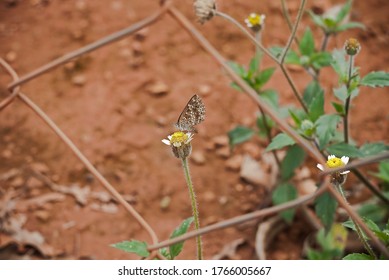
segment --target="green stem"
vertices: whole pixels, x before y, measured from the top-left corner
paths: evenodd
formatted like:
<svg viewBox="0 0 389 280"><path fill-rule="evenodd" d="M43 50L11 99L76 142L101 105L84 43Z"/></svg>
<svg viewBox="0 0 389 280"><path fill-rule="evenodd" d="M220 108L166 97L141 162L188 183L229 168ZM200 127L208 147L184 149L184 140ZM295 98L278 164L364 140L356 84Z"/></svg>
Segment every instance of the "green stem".
<svg viewBox="0 0 389 280"><path fill-rule="evenodd" d="M356 230L356 232L365 248L374 259L377 259L377 257L367 240L367 239L363 233L363 232L359 225L350 217L350 218L354 225ZM348 202L341 184L336 184L336 187L339 192L346 203L348 203Z"/></svg>
<svg viewBox="0 0 389 280"><path fill-rule="evenodd" d="M263 55L263 53L259 47L257 46L259 45L255 45L255 54L256 58L258 61L258 68L256 70L258 74L259 72L261 67L260 67ZM257 31L256 33L255 31L255 38L257 42L261 44L262 42L262 40L261 31Z"/></svg>
<svg viewBox="0 0 389 280"><path fill-rule="evenodd" d="M349 142L349 112L351 97L351 93L348 93L348 96L345 103L344 125L344 142L347 143ZM347 83L346 88L347 86L347 93L349 90L352 77L353 61L353 56L349 56L349 70Z"/></svg>
<svg viewBox="0 0 389 280"><path fill-rule="evenodd" d="M192 210L194 219L195 229L198 230L200 229L199 216L197 206L196 198L189 170L188 162L187 157L183 159L182 158L182 163L184 171L184 173L188 188L192 206ZM203 259L202 246L201 236L197 236L196 238L197 250L197 256L198 260L202 260Z"/></svg>

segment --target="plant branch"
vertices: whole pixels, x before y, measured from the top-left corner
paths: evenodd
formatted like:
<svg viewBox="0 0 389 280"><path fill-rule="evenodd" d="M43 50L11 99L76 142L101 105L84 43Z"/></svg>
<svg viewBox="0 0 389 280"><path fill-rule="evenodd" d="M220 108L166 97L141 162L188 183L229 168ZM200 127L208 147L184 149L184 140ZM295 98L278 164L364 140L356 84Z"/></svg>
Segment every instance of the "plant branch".
<svg viewBox="0 0 389 280"><path fill-rule="evenodd" d="M219 16L229 21L239 28L252 42L262 50L264 54L265 54L275 62L281 69L288 82L292 89L293 93L306 113L307 112L308 112L307 108L301 97L301 95L296 86L292 78L287 70L274 55L269 52L262 44L257 42L255 39L240 23L230 16L226 14L219 11L215 10L215 15ZM169 9L170 11L173 9Z"/></svg>
<svg viewBox="0 0 389 280"><path fill-rule="evenodd" d="M151 238L153 243L157 243L158 239L155 233L151 227L144 219L123 197L105 178L92 164L82 153L71 140L67 136L54 122L44 111L25 95L22 92L18 91L17 96L20 100L33 110L54 132L72 151L76 156L85 166L96 178L126 210L136 219L143 228L147 231ZM0 58L0 63L9 73L13 77L14 81L17 81L19 77L10 65Z"/></svg>
<svg viewBox="0 0 389 280"><path fill-rule="evenodd" d="M293 27L293 25L290 18L290 13L289 15L287 4L285 0L281 0L281 3L283 15L286 20L289 29L292 33ZM294 39L297 45L299 45L299 41L297 37L295 35Z"/></svg>
<svg viewBox="0 0 389 280"><path fill-rule="evenodd" d="M299 198L279 205L256 211L229 219L204 227L199 230L195 230L187 233L176 238L171 239L163 241L158 244L155 244L148 247L150 251L169 246L186 240L194 237L202 235L221 229L230 227L249 221L261 218L284 211L285 210L297 207L308 203L325 192L328 188L329 182L329 178L326 178L317 191L311 194L303 196Z"/></svg>
<svg viewBox="0 0 389 280"><path fill-rule="evenodd" d="M285 48L284 48L282 53L279 59L279 63L282 65L284 62L287 52L288 52L292 42L296 35L297 30L303 13L304 12L304 8L306 1L307 0L301 0L298 12L296 19L296 21L294 25L290 36L288 40Z"/></svg>
<svg viewBox="0 0 389 280"><path fill-rule="evenodd" d="M345 103L344 125L344 142L347 143L349 142L349 112L351 97L351 93L348 92L349 90L352 77L353 61L353 57L355 56L350 55L349 58L349 65L348 78L346 88L347 88L348 96Z"/></svg>
<svg viewBox="0 0 389 280"><path fill-rule="evenodd" d="M182 159L182 163L184 171L184 173L188 188L192 207L193 215L194 219L195 229L198 230L200 229L199 215L198 211L196 198L193 185L190 174L189 169L187 157L184 159ZM202 260L203 259L202 246L201 236L197 236L196 238L197 250L197 256L198 260Z"/></svg>

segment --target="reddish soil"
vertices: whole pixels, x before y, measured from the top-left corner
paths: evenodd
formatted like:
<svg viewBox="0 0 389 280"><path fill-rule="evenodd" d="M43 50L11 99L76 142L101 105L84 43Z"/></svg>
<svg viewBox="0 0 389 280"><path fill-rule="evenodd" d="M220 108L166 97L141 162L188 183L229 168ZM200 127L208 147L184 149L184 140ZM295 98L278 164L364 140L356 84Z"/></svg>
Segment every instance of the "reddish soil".
<svg viewBox="0 0 389 280"><path fill-rule="evenodd" d="M124 195L155 230L160 240L165 240L180 222L192 214L186 186L179 160L172 156L169 148L160 141L173 131L172 125L190 97L196 92L200 92L206 105L207 115L205 122L198 126L198 133L193 141L193 149L199 159L191 164L191 170L198 199L202 224L206 225L258 209L266 196L265 190L240 180L239 172L226 169L226 160L234 155L248 153L260 161L266 142L256 138L234 150L230 155L226 149L214 149L213 144L218 136L225 137L227 132L238 124L254 125L257 108L247 96L232 89L228 78L208 54L168 15L136 36L131 36L86 55L72 64L60 67L22 86L22 90L48 114L113 185ZM22 0L18 1L0 1L0 56L7 59L21 76L57 57L143 19L158 8L158 1L87 1ZM31 165L59 185L88 187L95 192L104 190L72 153L46 125L24 104L17 100L0 113L0 175L15 169L21 174L12 180L0 181L0 195L2 201L10 191L14 192L12 199L20 205L26 200L51 192L47 185L32 177L27 170ZM55 252L48 257L59 259L125 259L137 257L110 247L111 243L132 239L150 241L148 235L135 220L121 206L114 214L94 209L101 201L91 196L85 205L78 204L73 196L67 195L65 200L31 207L21 207L18 213L28 215L24 229L40 232ZM342 46L345 38L354 37L359 39L363 47L356 61L361 67L362 75L373 70L388 70L389 55L387 48L389 41L389 2L385 0L355 1L352 18L365 24L368 30L351 30L331 40L329 47ZM358 145L367 141L385 141L389 135L388 109L389 97L385 89L363 88L351 110L351 133ZM254 10L267 14L264 42L267 46L285 44L289 34L278 3L270 1L261 3L234 0L221 2L218 8L240 20ZM194 24L226 58L246 64L252 55L253 47L237 29L218 17L204 25ZM255 236L257 224L253 223L225 229L203 236L205 258L211 258L226 245L241 237L245 241L232 256L239 259L255 259ZM272 259L300 259L303 242L308 233L304 221L299 221L295 227L281 234L270 248ZM268 87L279 90L282 105L295 102L281 71L277 70ZM191 1L174 1L179 9L195 23ZM328 93L337 82L329 68L324 70L322 79ZM301 90L310 78L306 73L300 70L291 72ZM186 245L180 259L191 259L195 257L194 240L189 240ZM6 85L12 80L4 71L0 71L1 99L7 96ZM309 1L308 6L322 10L342 1ZM150 93L150 87L158 82L168 87L168 94L154 95ZM0 243L3 258L16 257L4 253L7 238L3 233ZM293 16L297 13L298 1L289 1ZM299 33L311 22L305 14ZM170 198L170 204L164 208L160 203ZM22 254L31 254L31 250L19 249ZM320 31L314 27L315 36L320 39ZM263 65L269 66L273 63L266 58Z"/></svg>

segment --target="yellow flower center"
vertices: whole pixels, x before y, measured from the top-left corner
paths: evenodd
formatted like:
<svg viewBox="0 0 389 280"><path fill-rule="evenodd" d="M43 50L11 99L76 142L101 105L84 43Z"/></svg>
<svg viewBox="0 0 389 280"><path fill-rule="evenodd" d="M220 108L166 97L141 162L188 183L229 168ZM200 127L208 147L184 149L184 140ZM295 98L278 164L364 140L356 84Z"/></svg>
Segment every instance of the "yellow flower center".
<svg viewBox="0 0 389 280"><path fill-rule="evenodd" d="M256 14L252 14L254 15L250 15L248 18L249 23L254 26L258 26L262 24L262 17Z"/></svg>
<svg viewBox="0 0 389 280"><path fill-rule="evenodd" d="M326 163L326 165L330 168L335 168L344 166L344 164L341 159L340 159L336 157L329 159Z"/></svg>
<svg viewBox="0 0 389 280"><path fill-rule="evenodd" d="M181 144L185 144L188 139L188 135L186 133L179 131L174 133L173 134L170 140L170 142L175 146L180 146Z"/></svg>

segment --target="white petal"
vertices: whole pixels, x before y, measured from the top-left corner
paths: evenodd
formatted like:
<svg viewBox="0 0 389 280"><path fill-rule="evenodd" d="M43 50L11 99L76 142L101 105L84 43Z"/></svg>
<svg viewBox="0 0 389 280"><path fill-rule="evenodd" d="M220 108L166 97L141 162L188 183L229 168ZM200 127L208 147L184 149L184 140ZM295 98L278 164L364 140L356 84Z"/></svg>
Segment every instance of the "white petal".
<svg viewBox="0 0 389 280"><path fill-rule="evenodd" d="M257 14L256 13L252 13L251 12L250 17L254 17L253 18L257 16Z"/></svg>
<svg viewBox="0 0 389 280"><path fill-rule="evenodd" d="M340 174L344 175L349 173L351 171L347 170L340 173Z"/></svg>
<svg viewBox="0 0 389 280"><path fill-rule="evenodd" d="M346 166L349 161L349 157L343 156L342 156L341 160Z"/></svg>
<svg viewBox="0 0 389 280"><path fill-rule="evenodd" d="M329 155L328 157L328 161L329 160L333 158L335 158L335 155Z"/></svg>
<svg viewBox="0 0 389 280"><path fill-rule="evenodd" d="M170 135L167 137L170 141L172 139L172 135Z"/></svg>
<svg viewBox="0 0 389 280"><path fill-rule="evenodd" d="M323 165L319 164L317 164L317 168L321 170L322 171L324 171Z"/></svg>
<svg viewBox="0 0 389 280"><path fill-rule="evenodd" d="M172 144L174 145L172 146L179 147L181 146L181 142L176 142Z"/></svg>
<svg viewBox="0 0 389 280"><path fill-rule="evenodd" d="M169 140L165 139L164 139L161 141L165 144L170 146L171 144Z"/></svg>

